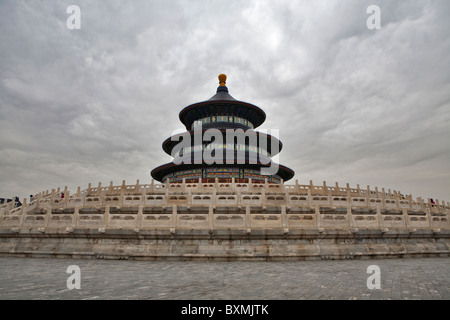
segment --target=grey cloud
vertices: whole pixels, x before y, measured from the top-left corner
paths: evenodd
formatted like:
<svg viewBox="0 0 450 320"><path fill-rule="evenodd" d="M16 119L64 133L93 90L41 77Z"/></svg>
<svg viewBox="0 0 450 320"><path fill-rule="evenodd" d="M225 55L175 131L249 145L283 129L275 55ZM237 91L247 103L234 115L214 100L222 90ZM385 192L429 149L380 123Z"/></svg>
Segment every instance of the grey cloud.
<svg viewBox="0 0 450 320"><path fill-rule="evenodd" d="M121 1L1 1L0 6L0 163L1 195L19 194L23 197L46 188L68 185L72 188L90 183L140 179L144 183L150 181L149 170L171 159L161 150L161 144L176 128L182 128L177 115L184 106L210 97L215 93L218 73L227 73L230 92L235 98L254 103L265 110L268 119L261 128L279 128L284 147L279 161L295 170L300 182L322 181L381 186L420 196L450 200L449 94L450 46L448 24L449 4L445 1L276 1L135 1L126 4ZM82 8L82 28L76 32L66 29L66 7L77 3ZM382 12L382 29L374 31L366 29L366 7L372 4L380 5Z"/></svg>

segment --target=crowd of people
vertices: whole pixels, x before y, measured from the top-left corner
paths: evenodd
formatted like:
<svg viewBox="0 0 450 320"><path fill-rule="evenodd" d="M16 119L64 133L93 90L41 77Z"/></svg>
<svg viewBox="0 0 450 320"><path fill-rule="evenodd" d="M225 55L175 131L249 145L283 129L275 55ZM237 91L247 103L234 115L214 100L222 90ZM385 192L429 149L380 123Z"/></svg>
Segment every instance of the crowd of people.
<svg viewBox="0 0 450 320"><path fill-rule="evenodd" d="M0 198L0 205L2 204L9 203L13 201L14 201L14 207L18 207L22 206L22 203L17 195L13 198ZM62 193L59 195L60 199L64 199L66 194ZM34 199L34 195L30 195L29 198L30 198L29 202L31 203Z"/></svg>
<svg viewBox="0 0 450 320"><path fill-rule="evenodd" d="M22 204L18 196L15 196L14 199L2 198L0 198L0 204L9 203L13 201L14 201L14 207L18 207L22 206Z"/></svg>

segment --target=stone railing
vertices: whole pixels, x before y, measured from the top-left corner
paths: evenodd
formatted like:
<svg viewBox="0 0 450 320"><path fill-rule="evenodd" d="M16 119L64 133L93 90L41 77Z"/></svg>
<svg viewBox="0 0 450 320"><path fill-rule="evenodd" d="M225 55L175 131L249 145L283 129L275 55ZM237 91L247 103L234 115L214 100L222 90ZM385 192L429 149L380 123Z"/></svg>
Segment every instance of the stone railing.
<svg viewBox="0 0 450 320"><path fill-rule="evenodd" d="M218 230L223 229L240 229L250 232L255 229L280 229L287 233L291 229L409 229L431 229L435 231L450 228L449 220L450 204L429 199L425 202L422 198L413 199L411 195L404 196L400 192L381 189L359 188L341 187L337 184L331 187L326 185L316 186L312 184L301 185L296 181L294 185L262 183L219 183L217 179L215 183L203 183L155 184L143 184L126 185L125 180L121 186L90 186L82 192L79 186L77 192L71 195L67 188L41 192L28 204L25 198L22 206L17 208L7 204L0 206L0 228L17 230L33 228L44 231L50 229L62 229L68 231L79 228L104 230L109 229L131 229L137 231L144 229L167 229L173 231L180 229Z"/></svg>

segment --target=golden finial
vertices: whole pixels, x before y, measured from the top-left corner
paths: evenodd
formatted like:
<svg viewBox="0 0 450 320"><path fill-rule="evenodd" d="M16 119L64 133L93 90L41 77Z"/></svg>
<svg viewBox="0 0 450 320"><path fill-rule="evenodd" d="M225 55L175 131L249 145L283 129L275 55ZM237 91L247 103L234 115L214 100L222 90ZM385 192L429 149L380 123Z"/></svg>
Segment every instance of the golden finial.
<svg viewBox="0 0 450 320"><path fill-rule="evenodd" d="M222 86L226 86L226 84L227 76L224 74L220 74L218 77L219 81L219 85Z"/></svg>

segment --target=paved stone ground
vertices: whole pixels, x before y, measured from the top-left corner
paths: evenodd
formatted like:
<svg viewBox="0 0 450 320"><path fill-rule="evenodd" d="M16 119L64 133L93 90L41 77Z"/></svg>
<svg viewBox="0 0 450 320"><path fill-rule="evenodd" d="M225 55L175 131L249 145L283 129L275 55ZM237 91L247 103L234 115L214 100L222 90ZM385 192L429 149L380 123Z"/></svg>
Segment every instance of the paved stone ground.
<svg viewBox="0 0 450 320"><path fill-rule="evenodd" d="M329 261L267 262L172 262L81 260L56 259L18 258L0 257L0 299L146 299L241 300L261 300L344 299L450 299L450 258L441 258L359 260ZM378 265L381 271L381 290L368 290L366 283L368 277L367 268L371 265ZM66 284L67 278L71 275L65 272L70 265L78 265L81 271L81 290L69 290Z"/></svg>

